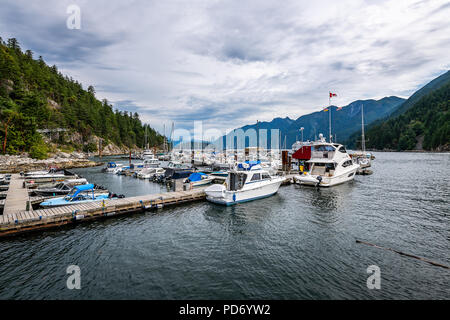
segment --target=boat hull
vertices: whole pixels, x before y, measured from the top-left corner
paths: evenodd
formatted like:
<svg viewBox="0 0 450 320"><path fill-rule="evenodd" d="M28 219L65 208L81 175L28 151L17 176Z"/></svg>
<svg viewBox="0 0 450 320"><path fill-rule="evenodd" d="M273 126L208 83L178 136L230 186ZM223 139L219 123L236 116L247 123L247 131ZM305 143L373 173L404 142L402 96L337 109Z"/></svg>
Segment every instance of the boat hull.
<svg viewBox="0 0 450 320"><path fill-rule="evenodd" d="M44 208L48 208L64 206L80 204L94 202L96 202L104 200L113 200L118 199L117 197L109 198L107 194L103 195L96 195L96 199L83 200L77 201L67 201L62 198L57 198L44 202L43 202L39 205Z"/></svg>
<svg viewBox="0 0 450 320"><path fill-rule="evenodd" d="M277 178L270 182L263 185L253 187L249 189L244 190L232 191L225 190L225 186L223 189L213 188L209 190L205 190L207 196L207 200L214 203L228 206L264 198L274 195L278 190L283 180L282 178Z"/></svg>
<svg viewBox="0 0 450 320"><path fill-rule="evenodd" d="M345 183L353 180L356 174L356 172L359 166L354 166L354 167L336 176L330 177L322 176L322 179L319 184L318 176L310 175L305 175L299 176L301 175L294 176L294 181L299 184L304 185L311 186L330 187Z"/></svg>

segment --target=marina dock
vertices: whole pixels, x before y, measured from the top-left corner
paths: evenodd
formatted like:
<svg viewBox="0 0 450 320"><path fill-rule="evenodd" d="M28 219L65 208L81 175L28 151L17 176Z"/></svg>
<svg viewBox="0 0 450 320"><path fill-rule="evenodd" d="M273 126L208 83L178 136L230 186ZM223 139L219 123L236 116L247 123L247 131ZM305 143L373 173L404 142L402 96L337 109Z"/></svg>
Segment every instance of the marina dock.
<svg viewBox="0 0 450 320"><path fill-rule="evenodd" d="M29 199L28 190L25 188L23 188L23 181L18 174L13 174L10 181L9 188L7 192L6 199L4 204L3 215L10 215L16 212L22 211L26 211L27 202Z"/></svg>
<svg viewBox="0 0 450 320"><path fill-rule="evenodd" d="M0 237L13 235L31 231L40 230L75 223L82 220L90 220L102 218L134 212L145 212L152 209L159 209L167 206L184 203L205 200L206 196L205 189L209 186L204 186L185 191L178 191L132 197L114 200L108 200L44 209L32 210L32 204L37 204L44 200L44 197L30 197L28 188L23 178L19 175L12 175L8 191L6 193L6 199L0 200L0 207L4 206L3 215L0 215ZM284 184L289 184L292 180L292 175L286 175Z"/></svg>
<svg viewBox="0 0 450 320"><path fill-rule="evenodd" d="M23 188L19 192L17 187L11 190L12 199L11 203L8 195L6 201L5 209L8 208L8 212L0 216L0 237L17 234L30 231L49 228L73 223L80 220L89 220L129 213L134 212L144 212L151 209L161 208L167 206L206 199L206 195L204 191L205 187L187 191L172 192L139 196L114 200L101 201L68 206L26 211L25 208L28 197L27 189Z"/></svg>

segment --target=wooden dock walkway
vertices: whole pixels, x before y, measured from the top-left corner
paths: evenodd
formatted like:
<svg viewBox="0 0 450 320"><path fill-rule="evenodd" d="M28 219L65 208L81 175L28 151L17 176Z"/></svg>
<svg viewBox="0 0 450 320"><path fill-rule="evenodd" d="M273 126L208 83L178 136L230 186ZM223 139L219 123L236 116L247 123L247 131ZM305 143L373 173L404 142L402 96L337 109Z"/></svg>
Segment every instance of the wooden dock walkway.
<svg viewBox="0 0 450 320"><path fill-rule="evenodd" d="M26 202L40 201L42 197L29 197L28 189L23 187L23 180L19 175L14 175L11 179L10 188L8 191L6 200L0 200L0 206L4 203L4 214L0 216L0 237L12 235L37 230L50 228L68 224L74 223L80 220L90 220L134 212L144 212L151 209L177 204L202 200L206 198L205 189L209 186L204 186L185 191L170 192L131 197L127 198L86 203L52 208L26 211ZM285 184L291 183L293 175L285 175Z"/></svg>
<svg viewBox="0 0 450 320"><path fill-rule="evenodd" d="M23 188L23 179L17 174L12 174L10 182L9 187L4 205L3 215L10 215L17 212L26 210L26 205L29 198L28 192L27 188Z"/></svg>
<svg viewBox="0 0 450 320"><path fill-rule="evenodd" d="M206 195L204 191L206 187L200 187L193 190L155 194L112 200L94 202L75 205L30 211L18 211L5 215L0 215L0 237L10 235L36 230L49 228L69 224L81 220L90 220L133 212L144 212L149 209L160 208L170 205L201 200L205 199Z"/></svg>

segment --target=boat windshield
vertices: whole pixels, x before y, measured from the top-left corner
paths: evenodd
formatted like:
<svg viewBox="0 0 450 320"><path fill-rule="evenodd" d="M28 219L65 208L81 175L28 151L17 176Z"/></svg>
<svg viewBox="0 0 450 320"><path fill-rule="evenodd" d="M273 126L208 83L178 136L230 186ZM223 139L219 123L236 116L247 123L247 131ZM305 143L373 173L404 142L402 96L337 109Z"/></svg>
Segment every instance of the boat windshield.
<svg viewBox="0 0 450 320"><path fill-rule="evenodd" d="M76 190L78 189L74 188L64 197L64 200L71 200L76 192L78 191Z"/></svg>
<svg viewBox="0 0 450 320"><path fill-rule="evenodd" d="M321 145L317 146L313 146L312 148L312 151L335 151L335 148L333 146L327 145Z"/></svg>

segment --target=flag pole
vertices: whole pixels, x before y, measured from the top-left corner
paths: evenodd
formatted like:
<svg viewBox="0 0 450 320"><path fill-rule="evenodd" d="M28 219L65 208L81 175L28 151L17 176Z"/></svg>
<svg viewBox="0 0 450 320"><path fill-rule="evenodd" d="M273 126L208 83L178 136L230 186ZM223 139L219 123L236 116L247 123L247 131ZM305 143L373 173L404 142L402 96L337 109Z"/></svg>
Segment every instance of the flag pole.
<svg viewBox="0 0 450 320"><path fill-rule="evenodd" d="M329 92L329 140L331 144L332 141L332 137L331 120L331 92Z"/></svg>

